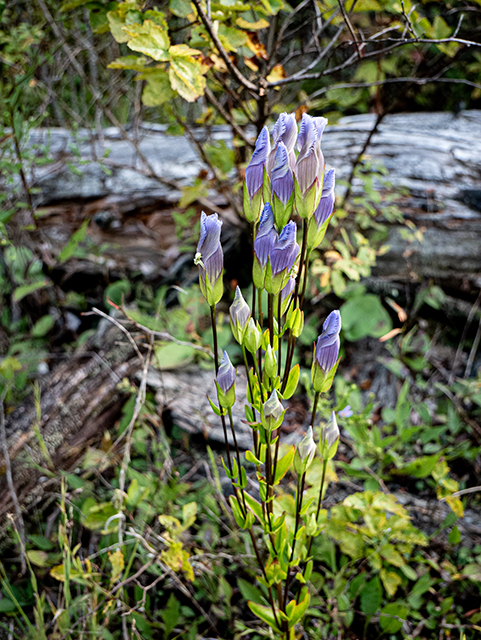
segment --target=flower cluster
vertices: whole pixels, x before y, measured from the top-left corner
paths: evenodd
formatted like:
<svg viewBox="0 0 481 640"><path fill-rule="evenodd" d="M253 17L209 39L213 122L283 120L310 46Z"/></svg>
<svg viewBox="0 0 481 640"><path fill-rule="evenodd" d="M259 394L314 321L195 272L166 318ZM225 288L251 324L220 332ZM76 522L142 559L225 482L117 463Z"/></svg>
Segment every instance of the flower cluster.
<svg viewBox="0 0 481 640"><path fill-rule="evenodd" d="M270 559L263 569L265 584L271 588L270 607L249 603L251 610L283 638L293 638L294 627L309 601L307 587L303 586L294 600L287 602L290 582L296 571L301 585L309 580L312 563L309 559L313 539L321 530L319 518L328 461L335 455L339 439L339 431L334 411L327 424L317 422L317 407L320 395L329 391L339 362L341 319L339 310L332 311L326 318L314 349L311 373L312 388L314 392L312 416L306 435L299 444L279 457L279 445L286 408L284 402L296 392L300 374L299 365L292 366L296 339L301 335L304 325L302 303L306 289L310 254L323 240L334 209L335 171L326 168L321 146L322 135L328 120L303 114L299 128L294 114L283 113L279 117L270 136L267 126L263 128L256 142L254 153L245 173L244 198L244 213L252 228L253 248L253 298L250 307L238 286L229 312L232 334L241 347L247 378L246 422L252 427L253 442L251 451L246 452L246 459L256 466L260 503L247 490L247 474L237 443L232 411L235 401L236 371L225 351L220 365L215 352L217 404L210 400L214 412L221 418L226 442L227 464L223 466L232 482L233 494L229 497L233 515L240 528L251 530L255 522L263 531ZM195 259L198 266L201 289L210 307L216 346L216 306L222 296L223 255L220 240L222 223L217 214L208 216L202 212L200 238ZM295 517L288 527L286 513L279 518L274 511L275 487L289 469L297 474ZM324 469L316 503L303 506L308 469L316 457L321 458ZM236 455L230 453L227 431L229 427ZM299 245L297 222L300 218L302 226ZM284 341L286 350L280 348Z"/></svg>

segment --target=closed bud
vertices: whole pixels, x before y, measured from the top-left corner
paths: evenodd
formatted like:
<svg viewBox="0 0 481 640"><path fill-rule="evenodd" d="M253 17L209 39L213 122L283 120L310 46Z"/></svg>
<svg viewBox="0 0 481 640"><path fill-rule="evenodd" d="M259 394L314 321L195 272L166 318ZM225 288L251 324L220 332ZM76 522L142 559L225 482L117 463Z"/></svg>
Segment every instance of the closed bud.
<svg viewBox="0 0 481 640"><path fill-rule="evenodd" d="M273 378L277 375L277 363L275 353L270 344L269 344L266 351L265 355L264 366L264 371L268 377Z"/></svg>
<svg viewBox="0 0 481 640"><path fill-rule="evenodd" d="M272 198L275 220L278 227L281 228L286 225L290 217L292 211L293 203L294 184L293 177L289 162L289 157L287 149L283 142L280 142L275 153L274 165L271 174L271 180Z"/></svg>
<svg viewBox="0 0 481 640"><path fill-rule="evenodd" d="M322 195L312 217L309 221L308 235L307 240L307 247L309 251L315 248L322 242L332 215L335 201L334 189L335 185L335 170L331 169L325 172L323 180Z"/></svg>
<svg viewBox="0 0 481 640"><path fill-rule="evenodd" d="M295 222L289 221L282 231L274 245L270 253L270 264L271 270L267 272L265 286L268 293L277 295L285 284L296 261L300 251L299 246L296 240L297 228Z"/></svg>
<svg viewBox="0 0 481 640"><path fill-rule="evenodd" d="M200 224L201 232L196 254L194 259L194 263L199 266L199 277L201 290L209 305L214 306L221 299L223 291L222 279L223 261L223 253L220 241L220 235L222 224L218 217L217 213L208 216L202 211Z"/></svg>
<svg viewBox="0 0 481 640"><path fill-rule="evenodd" d="M237 285L235 294L234 301L229 310L230 315L231 329L235 339L240 344L242 344L244 339L251 313L249 306L243 297L239 287Z"/></svg>
<svg viewBox="0 0 481 640"><path fill-rule="evenodd" d="M284 315L289 307L295 287L296 283L296 279L295 275L291 274L288 279L286 283L282 289L280 293L281 297L281 314Z"/></svg>
<svg viewBox="0 0 481 640"><path fill-rule="evenodd" d="M321 455L324 460L329 460L333 458L337 451L340 434L335 413L333 410L329 423L323 427L321 431L320 450Z"/></svg>
<svg viewBox="0 0 481 640"><path fill-rule="evenodd" d="M219 402L220 405L225 408L231 408L235 401L235 369L232 364L226 351L225 350L217 375L216 380L218 392Z"/></svg>
<svg viewBox="0 0 481 640"><path fill-rule="evenodd" d="M260 329L252 317L251 317L248 323L243 343L247 350L251 353L256 353L259 349L261 345L262 341L262 333Z"/></svg>
<svg viewBox="0 0 481 640"><path fill-rule="evenodd" d="M274 388L269 399L262 405L262 422L266 428L270 431L278 428L282 422L285 411L278 397L276 390Z"/></svg>
<svg viewBox="0 0 481 640"><path fill-rule="evenodd" d="M255 256L253 268L253 277L254 285L259 288L263 288L268 264L272 250L278 241L278 234L275 227L274 216L270 204L266 203L260 218L259 228L254 243L254 250Z"/></svg>
<svg viewBox="0 0 481 640"><path fill-rule="evenodd" d="M258 137L256 142L255 149L250 162L246 169L245 174L244 207L244 213L247 219L251 222L257 222L262 204L263 198L263 188L265 168L270 151L270 139L267 127L264 127Z"/></svg>
<svg viewBox="0 0 481 640"><path fill-rule="evenodd" d="M298 445L296 458L299 458L295 461L296 471L299 473L304 473L311 464L315 454L317 446L314 440L312 426L309 426L306 434L302 441Z"/></svg>
<svg viewBox="0 0 481 640"><path fill-rule="evenodd" d="M331 387L334 375L337 368L340 346L340 340L339 336L341 327L341 318L339 310L335 310L329 314L323 325L323 331L319 337L316 344L311 372L313 387L316 392L325 392Z"/></svg>

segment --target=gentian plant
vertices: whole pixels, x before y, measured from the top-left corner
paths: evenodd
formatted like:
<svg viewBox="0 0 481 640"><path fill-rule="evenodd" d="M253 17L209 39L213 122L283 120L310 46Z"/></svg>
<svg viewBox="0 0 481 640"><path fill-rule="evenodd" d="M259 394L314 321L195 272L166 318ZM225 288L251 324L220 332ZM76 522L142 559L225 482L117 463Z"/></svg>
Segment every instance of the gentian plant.
<svg viewBox="0 0 481 640"><path fill-rule="evenodd" d="M326 516L322 504L328 462L337 452L339 433L335 413L319 428L317 409L320 394L329 392L339 361L341 319L339 311L333 311L326 319L314 349L311 375L314 394L311 423L304 437L297 446L281 447L280 436L288 399L296 392L300 372L299 365L292 366L295 344L303 329L302 305L306 289L309 255L323 240L334 206L334 169L326 171L320 138L328 120L303 114L299 130L294 114L282 113L273 130L272 139L266 126L257 139L254 153L245 173L244 213L251 226L253 245L253 299L250 307L237 287L230 311L232 334L241 347L247 376L246 420L252 429L252 448L241 455L233 423L232 408L235 402L235 370L225 351L220 365L217 343L216 306L222 296L222 277L223 259L220 241L221 222L216 214L201 216L201 233L195 261L199 268L201 289L210 307L214 342L217 403L211 400L212 409L222 420L226 450L225 472L232 482L231 508L238 526L249 533L260 570L258 580L265 588L266 604L248 602L250 609L283 640L293 640L295 624L301 623L309 604L308 582L313 568L311 552L314 539L322 532ZM297 479L292 512L287 512L278 499L281 481L288 472ZM256 466L257 491L248 488L246 462ZM316 475L317 488L307 472L316 458L322 473ZM267 296L267 318L263 317L263 296ZM231 434L234 449L229 445L228 430ZM292 216L301 221L300 231ZM315 497L306 499L307 489Z"/></svg>

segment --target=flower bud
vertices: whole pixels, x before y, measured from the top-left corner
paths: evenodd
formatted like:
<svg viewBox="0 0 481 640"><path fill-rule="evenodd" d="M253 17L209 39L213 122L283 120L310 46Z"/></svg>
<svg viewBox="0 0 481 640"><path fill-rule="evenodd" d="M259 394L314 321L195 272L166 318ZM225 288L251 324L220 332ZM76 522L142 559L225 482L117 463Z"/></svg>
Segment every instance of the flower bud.
<svg viewBox="0 0 481 640"><path fill-rule="evenodd" d="M231 408L235 401L235 369L232 364L226 351L224 353L217 375L216 379L219 401L220 405L225 408Z"/></svg>
<svg viewBox="0 0 481 640"><path fill-rule="evenodd" d="M252 317L251 317L248 323L243 343L247 350L251 353L256 353L259 349L261 345L262 341L262 332Z"/></svg>
<svg viewBox="0 0 481 640"><path fill-rule="evenodd" d="M276 429L281 425L285 411L281 403L278 398L277 392L274 388L269 399L262 405L262 422L269 431Z"/></svg>
<svg viewBox="0 0 481 640"><path fill-rule="evenodd" d="M267 127L264 127L258 137L256 142L255 149L250 162L245 171L244 200L244 214L249 222L254 223L258 220L262 205L263 199L263 184L266 172L266 164L270 151L270 139Z"/></svg>
<svg viewBox="0 0 481 640"><path fill-rule="evenodd" d="M334 375L337 368L340 345L340 340L339 335L341 327L341 319L339 310L335 310L329 314L323 325L323 330L318 339L315 350L311 372L313 387L316 392L325 392L331 387Z"/></svg>
<svg viewBox="0 0 481 640"><path fill-rule="evenodd" d="M295 180L295 204L297 212L302 218L310 219L315 211L320 193L320 186L324 169L324 160L320 145L322 133L327 123L327 118L313 118L307 114L303 114L301 125L297 142L299 153L294 170Z"/></svg>
<svg viewBox="0 0 481 640"><path fill-rule="evenodd" d="M265 355L264 366L264 370L267 376L271 378L275 378L277 374L277 362L276 358L275 353L270 344L269 344L266 351Z"/></svg>
<svg viewBox="0 0 481 640"><path fill-rule="evenodd" d="M291 170L292 170L295 164L295 159L294 148L296 143L297 133L297 124L295 114L281 113L273 129L272 136L273 136L274 148L271 150L268 161L268 171L270 174L274 165L275 154L279 143L282 142L286 147L289 157L289 162Z"/></svg>
<svg viewBox="0 0 481 640"><path fill-rule="evenodd" d="M199 266L200 285L202 293L210 306L214 306L221 299L223 291L223 285L221 276L223 268L223 254L220 239L220 235L222 224L218 217L217 213L208 216L202 211L200 224L201 232L196 254L194 259L194 263Z"/></svg>
<svg viewBox="0 0 481 640"><path fill-rule="evenodd" d="M330 422L321 429L320 450L321 455L324 460L329 460L333 458L337 451L340 434L336 418L335 412L332 411Z"/></svg>
<svg viewBox="0 0 481 640"><path fill-rule="evenodd" d="M309 222L307 245L309 251L317 247L322 241L326 232L330 219L332 215L335 201L334 189L335 185L335 170L331 169L325 172L323 181L322 194L313 216Z"/></svg>
<svg viewBox="0 0 481 640"><path fill-rule="evenodd" d="M315 454L317 446L314 440L312 426L309 427L305 436L298 446L296 454L295 466L297 473L304 473L311 464Z"/></svg>
<svg viewBox="0 0 481 640"><path fill-rule="evenodd" d="M270 272L268 268L266 275L265 286L267 292L273 294L278 294L286 282L297 258L300 250L296 240L297 228L295 222L289 221L282 231L275 243L270 252Z"/></svg>
<svg viewBox="0 0 481 640"><path fill-rule="evenodd" d="M281 228L286 225L290 217L292 211L294 196L294 184L292 172L290 167L288 151L283 142L279 142L275 154L274 165L271 174L271 178L272 200L275 220L278 227Z"/></svg>
<svg viewBox="0 0 481 640"><path fill-rule="evenodd" d="M269 259L272 250L278 239L278 235L275 226L274 216L270 204L266 203L260 218L259 228L254 243L254 250L255 256L253 268L253 277L254 285L258 288L263 288Z"/></svg>
<svg viewBox="0 0 481 640"><path fill-rule="evenodd" d="M237 285L235 294L234 301L229 310L230 316L231 329L234 337L239 344L242 344L244 339L251 313L250 308L243 297L239 287Z"/></svg>

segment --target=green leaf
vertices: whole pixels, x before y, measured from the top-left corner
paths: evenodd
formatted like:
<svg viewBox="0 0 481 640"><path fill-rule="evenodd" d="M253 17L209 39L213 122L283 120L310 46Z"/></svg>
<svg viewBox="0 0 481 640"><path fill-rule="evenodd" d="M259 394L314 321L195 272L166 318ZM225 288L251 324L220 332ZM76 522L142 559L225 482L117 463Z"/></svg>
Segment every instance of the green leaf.
<svg viewBox="0 0 481 640"><path fill-rule="evenodd" d="M131 288L129 280L119 280L107 286L104 293L104 301L107 306L107 300L111 300L115 304L119 306L122 304L122 299L129 295Z"/></svg>
<svg viewBox="0 0 481 640"><path fill-rule="evenodd" d="M368 616L372 616L379 610L382 600L382 590L379 578L376 576L366 583L361 593L360 600L361 611Z"/></svg>
<svg viewBox="0 0 481 640"><path fill-rule="evenodd" d="M300 367L297 363L291 370L289 374L288 379L285 390L283 395L283 399L289 399L296 391L300 375Z"/></svg>
<svg viewBox="0 0 481 640"><path fill-rule="evenodd" d="M172 88L179 93L179 95L189 102L193 102L203 95L206 85L205 74L208 70L207 66L202 64L192 56L200 54L199 50L191 49L185 44L171 46L169 50L170 60L169 76Z"/></svg>
<svg viewBox="0 0 481 640"><path fill-rule="evenodd" d="M129 55L127 56L119 57L109 64L106 68L115 69L124 69L133 70L141 72L145 71L145 66L149 60L143 56Z"/></svg>
<svg viewBox="0 0 481 640"><path fill-rule="evenodd" d="M142 25L138 24L130 24L123 27L122 30L131 37L128 40L127 45L131 50L146 54L155 60L165 62L169 60L169 49L170 43L167 31L159 25L150 20L145 20Z"/></svg>
<svg viewBox="0 0 481 640"><path fill-rule="evenodd" d="M13 293L13 300L17 302L21 300L26 296L41 288L52 285L51 284L48 279L44 279L30 284L20 286L15 289Z"/></svg>
<svg viewBox="0 0 481 640"><path fill-rule="evenodd" d="M449 532L448 540L450 544L455 545L459 544L461 541L461 535L459 530L457 526L455 524L452 529L450 533Z"/></svg>
<svg viewBox="0 0 481 640"><path fill-rule="evenodd" d="M240 591L242 595L246 600L250 600L257 604L262 605L265 603L265 599L262 595L261 591L255 587L249 582L241 578L237 578L237 583Z"/></svg>
<svg viewBox="0 0 481 640"><path fill-rule="evenodd" d="M89 219L88 218L84 220L81 226L71 237L67 244L61 252L59 256L59 261L61 265L69 259L69 258L73 256L80 242L82 242L85 240L87 228L89 223Z"/></svg>
<svg viewBox="0 0 481 640"><path fill-rule="evenodd" d="M244 493L245 501L249 507L257 517L261 523L264 523L264 519L263 514L262 507L260 503L247 493Z"/></svg>
<svg viewBox="0 0 481 640"><path fill-rule="evenodd" d="M310 600L309 592L306 590L306 594L303 600L295 606L292 612L289 616L289 628L294 627L302 618L308 607Z"/></svg>
<svg viewBox="0 0 481 640"><path fill-rule="evenodd" d="M26 550L26 554L30 562L36 566L43 568L48 566L48 552L41 550Z"/></svg>
<svg viewBox="0 0 481 640"><path fill-rule="evenodd" d="M368 294L350 299L340 309L344 335L350 341L356 341L364 337L369 336L377 338L381 337L392 329L392 322L388 313L381 303L378 297L372 294Z"/></svg>
<svg viewBox="0 0 481 640"><path fill-rule="evenodd" d="M274 617L273 611L270 606L261 605L249 600L248 605L252 612L261 620L269 626L275 631L279 632L281 631L278 626Z"/></svg>
<svg viewBox="0 0 481 640"><path fill-rule="evenodd" d="M155 355L160 368L164 370L169 370L179 368L189 363L194 359L195 351L192 347L184 345L179 345L175 343L171 342L172 343L162 344L157 343L154 348Z"/></svg>
<svg viewBox="0 0 481 640"><path fill-rule="evenodd" d="M405 605L397 603L390 603L383 607L380 616L379 623L382 630L388 633L397 633L402 627L403 623L406 619L409 611ZM396 619L400 617L400 620ZM397 617L390 617L395 616Z"/></svg>
<svg viewBox="0 0 481 640"><path fill-rule="evenodd" d="M8 613L16 610L17 608L15 604L9 599L3 596L0 600L0 613Z"/></svg>
<svg viewBox="0 0 481 640"><path fill-rule="evenodd" d="M118 43L124 43L129 41L130 35L123 31L123 28L126 24L126 18L128 13L132 12L137 12L141 16L140 12L137 11L137 2L132 2L130 3L121 3L116 11L110 11L107 13L107 17L112 35Z"/></svg>
<svg viewBox="0 0 481 640"><path fill-rule="evenodd" d="M28 535L29 542L36 545L39 548L45 551L48 551L52 549L54 545L49 539L44 536L35 534Z"/></svg>
<svg viewBox="0 0 481 640"><path fill-rule="evenodd" d="M55 320L53 316L47 314L39 319L35 324L32 330L32 336L39 338L45 336L50 330L54 324Z"/></svg>
<svg viewBox="0 0 481 640"><path fill-rule="evenodd" d="M174 594L171 593L166 607L162 609L161 616L165 626L164 629L164 638L167 640L173 630L176 626L178 622L180 615L180 608L179 603Z"/></svg>
<svg viewBox="0 0 481 640"><path fill-rule="evenodd" d="M172 89L168 74L165 70L159 69L152 69L154 70L143 73L140 79L146 80L146 84L143 90L142 96L142 100L146 107L151 107L159 106L171 100L175 97L175 93Z"/></svg>
<svg viewBox="0 0 481 640"><path fill-rule="evenodd" d="M400 432L409 426L409 419L411 408L411 404L408 400L407 397L409 391L410 385L408 381L406 381L403 386L399 394L398 399L396 404L395 417L395 422L397 427Z"/></svg>
<svg viewBox="0 0 481 640"><path fill-rule="evenodd" d="M393 469L391 473L398 475L411 475L418 478L424 478L431 474L441 454L439 453L434 455L420 457L409 463L404 464L397 469Z"/></svg>
<svg viewBox="0 0 481 640"><path fill-rule="evenodd" d="M276 471L274 481L274 485L278 484L287 472L294 458L295 454L295 447L296 446L292 445L288 452L277 461Z"/></svg>
<svg viewBox="0 0 481 640"><path fill-rule="evenodd" d="M175 16L183 18L187 18L193 11L191 3L187 0L170 0L169 5L169 9Z"/></svg>
<svg viewBox="0 0 481 640"><path fill-rule="evenodd" d="M386 591L390 597L394 596L399 586L402 582L402 579L400 575L394 571L389 571L383 568L380 572L380 577L384 587Z"/></svg>

